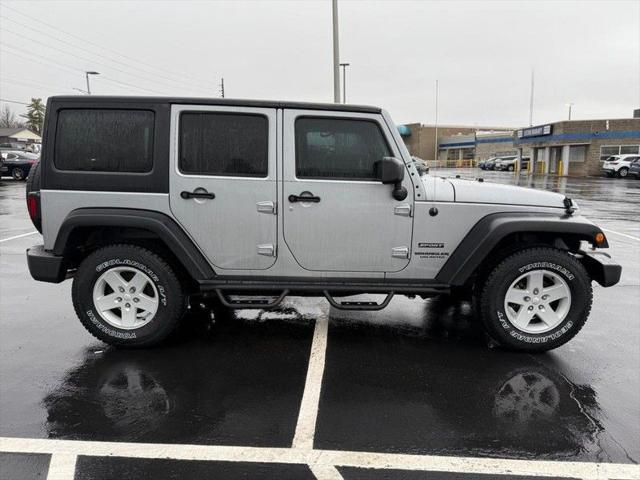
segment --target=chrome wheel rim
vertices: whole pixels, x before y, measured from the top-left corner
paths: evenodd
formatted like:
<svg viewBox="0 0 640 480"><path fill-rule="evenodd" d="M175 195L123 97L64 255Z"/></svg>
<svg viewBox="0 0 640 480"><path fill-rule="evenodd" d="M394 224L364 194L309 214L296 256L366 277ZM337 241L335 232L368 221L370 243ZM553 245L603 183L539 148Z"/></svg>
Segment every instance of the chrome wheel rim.
<svg viewBox="0 0 640 480"><path fill-rule="evenodd" d="M508 320L517 329L527 333L536 334L545 333L554 329L563 322L570 310L571 304L571 293L567 282L556 273L545 270L533 270L518 277L507 290L504 301L504 309Z"/></svg>
<svg viewBox="0 0 640 480"><path fill-rule="evenodd" d="M154 318L159 306L159 296L157 288L149 277L143 271L130 267L115 267L104 272L96 281L93 291L93 303L100 317L109 324L120 329L130 330L139 328L147 324Z"/></svg>

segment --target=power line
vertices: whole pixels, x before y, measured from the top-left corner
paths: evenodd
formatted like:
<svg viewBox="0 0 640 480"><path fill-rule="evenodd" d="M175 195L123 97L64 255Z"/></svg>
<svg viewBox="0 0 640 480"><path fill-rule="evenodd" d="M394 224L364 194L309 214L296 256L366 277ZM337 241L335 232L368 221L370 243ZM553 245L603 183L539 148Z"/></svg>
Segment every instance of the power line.
<svg viewBox="0 0 640 480"><path fill-rule="evenodd" d="M0 82L5 83L9 83L19 85L23 85L38 88L43 88L49 90L52 88L62 90L71 90L71 87L64 87L56 85L45 85L37 82L27 81L20 79L15 79L4 77L0 77Z"/></svg>
<svg viewBox="0 0 640 480"><path fill-rule="evenodd" d="M4 99L0 98L0 102L9 103L11 103L23 105L29 105L29 103L22 102L13 100Z"/></svg>
<svg viewBox="0 0 640 480"><path fill-rule="evenodd" d="M166 80L175 84L184 85L185 81L176 80L156 73L143 70L136 66L132 66L128 63L113 59L101 54L95 52L42 31L34 30L37 32L64 44L104 59L110 62L122 65L129 69L135 69L156 77L165 78ZM153 78L145 77L138 75L125 72L125 74L139 77L152 82L172 88L176 88L176 85L168 85ZM4 19L28 29L32 29L32 27L5 16L0 16L0 19ZM21 35L16 32L5 28L2 30L17 35ZM204 89L201 86L193 84L191 88ZM37 43L43 43L30 38L28 39L34 41Z"/></svg>
<svg viewBox="0 0 640 480"><path fill-rule="evenodd" d="M5 42L0 42L0 45L4 45L27 54L33 56L43 59L51 64L50 66L72 71L84 73L84 70L67 64L49 60L48 58L25 49L8 44ZM141 87L125 82L119 81L103 75L101 75L101 79L110 82L127 86L135 89L163 95L163 93L152 89ZM42 64L42 62L33 60L25 57L26 60Z"/></svg>
<svg viewBox="0 0 640 480"><path fill-rule="evenodd" d="M29 41L42 45L46 47L62 53L62 54L70 56L89 63L89 65L101 65L123 74L140 78L146 81L149 81L149 79L145 77L136 74L130 73L118 68L110 66L92 59L77 55L73 53L34 39L30 38ZM7 29L3 27L3 31L11 33L19 36L20 34ZM155 91L151 89L146 89L146 90L163 95L162 92ZM176 87L170 86L171 89Z"/></svg>
<svg viewBox="0 0 640 480"><path fill-rule="evenodd" d="M41 20L32 17L14 8L10 7L3 3L0 3L0 7L5 8L25 18L39 23L68 36L80 40L85 43L106 51L109 51L123 58L125 58L148 67L168 74L164 69L123 54L112 49L107 48L79 36L63 30L55 26ZM192 79L192 84L194 80L198 83L202 83L201 88L209 88L207 81L194 78L195 77L187 77ZM171 74L184 83L185 77Z"/></svg>

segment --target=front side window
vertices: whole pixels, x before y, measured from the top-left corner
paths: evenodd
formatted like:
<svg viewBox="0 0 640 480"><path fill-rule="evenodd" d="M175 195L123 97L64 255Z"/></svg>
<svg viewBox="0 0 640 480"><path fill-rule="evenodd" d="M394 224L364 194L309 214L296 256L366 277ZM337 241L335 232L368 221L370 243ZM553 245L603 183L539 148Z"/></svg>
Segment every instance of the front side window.
<svg viewBox="0 0 640 480"><path fill-rule="evenodd" d="M266 177L268 173L268 118L262 115L203 112L185 112L180 115L179 170L187 174L222 176L235 176Z"/></svg>
<svg viewBox="0 0 640 480"><path fill-rule="evenodd" d="M141 173L151 171L153 159L154 112L145 110L79 109L65 109L58 113L55 141L54 163L57 169L71 171L120 172Z"/></svg>
<svg viewBox="0 0 640 480"><path fill-rule="evenodd" d="M374 164L386 156L391 156L391 152L380 128L376 122L366 120L308 117L301 117L295 121L296 175L299 178L362 180L375 180Z"/></svg>

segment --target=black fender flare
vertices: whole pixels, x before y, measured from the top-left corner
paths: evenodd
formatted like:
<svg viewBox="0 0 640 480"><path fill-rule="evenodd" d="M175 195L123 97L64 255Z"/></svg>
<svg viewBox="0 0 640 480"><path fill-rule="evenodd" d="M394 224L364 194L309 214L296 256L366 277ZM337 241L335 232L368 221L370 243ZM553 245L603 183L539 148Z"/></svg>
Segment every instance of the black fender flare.
<svg viewBox="0 0 640 480"><path fill-rule="evenodd" d="M204 256L191 239L177 223L174 219L165 214L155 211L136 209L106 208L82 208L71 211L61 225L53 249L54 254L62 256L71 234L76 228L87 227L130 227L147 230L158 236L176 256L183 266L193 277L197 281L212 279L216 274Z"/></svg>
<svg viewBox="0 0 640 480"><path fill-rule="evenodd" d="M440 270L436 276L436 281L455 286L463 286L497 244L508 235L515 233L554 233L561 237L567 234L594 243L596 234L602 233L601 229L583 218L563 215L528 212L520 213L497 213L488 215L479 220L460 243ZM606 249L608 245L605 236L605 240L597 246Z"/></svg>

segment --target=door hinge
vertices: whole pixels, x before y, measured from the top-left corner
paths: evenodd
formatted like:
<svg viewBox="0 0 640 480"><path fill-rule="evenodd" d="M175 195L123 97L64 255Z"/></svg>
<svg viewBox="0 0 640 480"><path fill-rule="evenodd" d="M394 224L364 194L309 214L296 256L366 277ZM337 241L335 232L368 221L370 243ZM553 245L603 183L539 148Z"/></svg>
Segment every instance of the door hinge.
<svg viewBox="0 0 640 480"><path fill-rule="evenodd" d="M398 205L394 207L394 214L396 215L405 216L409 216L410 218L412 211L412 209L410 204L401 204L403 205Z"/></svg>
<svg viewBox="0 0 640 480"><path fill-rule="evenodd" d="M401 246L403 247L393 247L392 250L392 254L391 256L395 258L401 258L405 259L409 258L409 248L405 246Z"/></svg>
<svg viewBox="0 0 640 480"><path fill-rule="evenodd" d="M269 201L263 201L257 203L257 210L258 212L263 213L277 214L277 205L275 202Z"/></svg>
<svg viewBox="0 0 640 480"><path fill-rule="evenodd" d="M259 244L261 245L257 245L257 251L258 255L269 256L275 257L276 255L276 249L274 245L272 244Z"/></svg>

